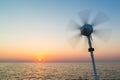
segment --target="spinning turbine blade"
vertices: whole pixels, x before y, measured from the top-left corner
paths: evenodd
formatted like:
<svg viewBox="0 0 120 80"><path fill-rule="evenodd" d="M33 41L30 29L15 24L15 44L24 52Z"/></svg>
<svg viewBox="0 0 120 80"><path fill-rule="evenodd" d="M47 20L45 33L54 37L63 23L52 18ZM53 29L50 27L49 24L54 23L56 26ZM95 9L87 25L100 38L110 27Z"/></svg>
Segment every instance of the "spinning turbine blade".
<svg viewBox="0 0 120 80"><path fill-rule="evenodd" d="M81 20L83 24L89 23L88 22L90 16L90 12L92 11L88 10L83 10L85 11L81 11L79 14Z"/></svg>
<svg viewBox="0 0 120 80"><path fill-rule="evenodd" d="M81 46L82 49L85 50L88 48L88 42L87 37L83 36L82 40L83 44Z"/></svg>
<svg viewBox="0 0 120 80"><path fill-rule="evenodd" d="M79 24L73 21L71 21L69 27L70 30L80 30L82 26Z"/></svg>
<svg viewBox="0 0 120 80"><path fill-rule="evenodd" d="M82 34L78 34L70 38L70 42L73 47L76 47L77 43L78 44L82 37Z"/></svg>
<svg viewBox="0 0 120 80"><path fill-rule="evenodd" d="M93 35L96 35L94 36L104 41L108 41L110 38L110 34L111 36L112 30L110 29L97 29L93 31Z"/></svg>
<svg viewBox="0 0 120 80"><path fill-rule="evenodd" d="M105 22L108 21L109 18L103 13L101 12L99 12L95 17L92 22L92 24L91 22L92 26L96 26Z"/></svg>

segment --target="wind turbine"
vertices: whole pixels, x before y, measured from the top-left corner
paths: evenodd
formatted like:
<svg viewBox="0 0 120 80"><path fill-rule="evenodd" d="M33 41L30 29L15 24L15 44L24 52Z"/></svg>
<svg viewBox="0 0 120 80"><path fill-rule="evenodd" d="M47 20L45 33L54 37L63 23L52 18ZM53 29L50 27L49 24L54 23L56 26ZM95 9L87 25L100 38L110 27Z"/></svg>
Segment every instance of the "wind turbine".
<svg viewBox="0 0 120 80"><path fill-rule="evenodd" d="M74 22L75 25L73 26L75 30L79 30L79 34L76 35L76 39L81 38L83 37L81 36L86 36L87 38L89 47L88 50L90 53L92 61L93 68L94 74L94 80L99 80L99 77L97 73L95 61L93 51L94 53L94 48L92 46L92 42L93 38L92 40L92 34L95 34L97 37L97 33L98 34L102 36L104 36L104 34L99 33L103 31L101 30L96 30L95 27L100 24L106 22L108 20L107 16L106 16L102 13L98 13L95 17L91 23L88 23L90 14L90 10L83 10L85 11L81 11L79 17L80 15L81 20L83 24L84 25L80 25Z"/></svg>

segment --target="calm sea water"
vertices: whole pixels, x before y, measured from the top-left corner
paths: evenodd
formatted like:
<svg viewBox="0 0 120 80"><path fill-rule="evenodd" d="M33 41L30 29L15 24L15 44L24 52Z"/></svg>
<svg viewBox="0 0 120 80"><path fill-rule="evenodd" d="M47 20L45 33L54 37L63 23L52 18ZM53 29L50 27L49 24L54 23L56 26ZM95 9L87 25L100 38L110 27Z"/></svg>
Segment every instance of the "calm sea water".
<svg viewBox="0 0 120 80"><path fill-rule="evenodd" d="M82 80L93 80L93 76L92 65L91 63L0 63L0 80L79 80L77 79ZM120 63L97 63L97 70L100 77L100 80L120 80Z"/></svg>

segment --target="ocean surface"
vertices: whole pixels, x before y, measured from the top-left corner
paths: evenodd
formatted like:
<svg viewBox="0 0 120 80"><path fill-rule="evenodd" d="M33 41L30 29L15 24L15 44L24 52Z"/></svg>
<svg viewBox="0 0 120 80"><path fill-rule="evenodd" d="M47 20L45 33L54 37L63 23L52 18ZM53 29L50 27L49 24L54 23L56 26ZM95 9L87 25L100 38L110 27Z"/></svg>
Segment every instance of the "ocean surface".
<svg viewBox="0 0 120 80"><path fill-rule="evenodd" d="M0 63L0 80L93 80L94 74L93 76L92 64L87 62L85 63L84 63L78 62L80 63ZM107 62L109 63L106 62L102 63L97 63L97 69L100 79L101 80L120 80L120 63L118 62L111 62L113 63Z"/></svg>

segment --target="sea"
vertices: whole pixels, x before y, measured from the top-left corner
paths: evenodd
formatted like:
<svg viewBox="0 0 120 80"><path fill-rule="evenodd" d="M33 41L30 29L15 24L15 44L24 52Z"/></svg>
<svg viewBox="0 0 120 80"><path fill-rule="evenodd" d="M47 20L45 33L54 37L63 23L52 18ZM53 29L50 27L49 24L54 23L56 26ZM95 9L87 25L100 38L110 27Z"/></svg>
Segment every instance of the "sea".
<svg viewBox="0 0 120 80"><path fill-rule="evenodd" d="M65 63L67 62L59 63L61 62L57 63L19 63L16 62L12 63L0 63L0 80L94 80L94 77L92 65L90 62L73 62ZM120 62L99 62L95 65L97 65L97 72L99 75L100 80L120 80Z"/></svg>

